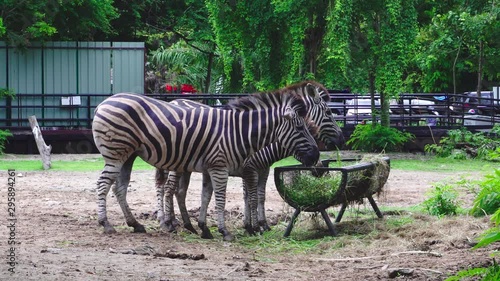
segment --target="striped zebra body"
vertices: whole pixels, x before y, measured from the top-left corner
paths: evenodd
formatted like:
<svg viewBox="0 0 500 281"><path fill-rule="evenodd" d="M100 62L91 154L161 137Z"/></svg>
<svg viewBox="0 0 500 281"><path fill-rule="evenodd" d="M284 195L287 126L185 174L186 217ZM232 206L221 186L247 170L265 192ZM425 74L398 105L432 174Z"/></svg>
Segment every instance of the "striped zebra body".
<svg viewBox="0 0 500 281"><path fill-rule="evenodd" d="M275 162L291 155L291 151L274 143L269 145L247 158L233 161L236 165L231 176L243 177L245 200L245 227L250 234L257 230L251 223L257 220L260 226L265 230L269 229L265 215L265 190L270 166ZM321 85L314 82L307 81L286 88L281 94L297 94L304 99L308 108L308 117L319 126L319 132L318 139L323 142L330 148L343 145L344 141L342 132L336 123L331 112L326 103L330 99L327 90ZM188 188L190 173L171 173L168 179L161 171L157 171L157 179L156 184L159 216L161 227L169 231L174 230L173 221L175 216L173 209L172 195L175 191L185 228L195 233L196 231L190 222L185 203L186 190ZM205 174L203 182L202 205L199 222L203 220L211 196L212 189L209 176ZM187 100L175 100L175 104L187 107L207 107L205 105ZM256 195L258 199L258 212L252 214L248 198ZM163 194L165 181L166 185L165 207L166 217L163 211ZM207 230L202 229L202 237L211 237Z"/></svg>
<svg viewBox="0 0 500 281"><path fill-rule="evenodd" d="M227 240L233 239L225 226L224 213L227 178L234 164L231 159L245 158L271 143L280 142L283 146L291 148L299 157L304 164L311 165L319 161L319 151L313 137L308 130L305 115L305 105L299 97L283 97L273 92L263 95L254 95L235 100L229 108L221 109L200 107L196 108L186 108L135 94L116 94L103 101L96 109L92 128L95 142L105 161L105 166L97 182L98 204L98 220L108 234L116 231L109 223L106 213L106 197L112 184L116 181L113 190L121 207L128 225L134 227L134 232L145 232L144 227L136 221L129 208L126 197L133 161L138 156L148 163L159 169L180 172L205 172L209 174L214 188L219 229Z"/></svg>

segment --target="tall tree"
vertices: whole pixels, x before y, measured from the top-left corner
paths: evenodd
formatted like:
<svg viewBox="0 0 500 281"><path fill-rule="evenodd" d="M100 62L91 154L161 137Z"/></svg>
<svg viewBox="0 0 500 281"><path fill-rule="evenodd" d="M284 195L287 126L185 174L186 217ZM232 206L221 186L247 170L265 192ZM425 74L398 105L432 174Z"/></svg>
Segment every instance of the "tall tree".
<svg viewBox="0 0 500 281"><path fill-rule="evenodd" d="M373 95L378 91L381 107L381 125L389 126L389 100L396 97L403 91L405 71L409 60L409 52L414 44L415 36L417 31L415 1L383 0L360 1L356 0L337 0L329 16L329 27L326 43L332 53L324 55L327 59L323 62L339 68L336 72L329 72L341 74L337 77L329 77L341 82L333 82L338 84L345 83L356 86L358 91L368 91ZM363 78L367 82L360 82ZM353 73L357 76L349 75Z"/></svg>
<svg viewBox="0 0 500 281"><path fill-rule="evenodd" d="M112 0L104 0L100 1L94 0L40 1L30 0L23 1L5 0L0 3L0 16L3 20L3 24L5 28L5 34L0 38L9 41L12 45L22 46L27 45L32 41L55 40L93 40L98 32L105 34L110 34L114 31L111 26L110 21L118 16L112 4Z"/></svg>

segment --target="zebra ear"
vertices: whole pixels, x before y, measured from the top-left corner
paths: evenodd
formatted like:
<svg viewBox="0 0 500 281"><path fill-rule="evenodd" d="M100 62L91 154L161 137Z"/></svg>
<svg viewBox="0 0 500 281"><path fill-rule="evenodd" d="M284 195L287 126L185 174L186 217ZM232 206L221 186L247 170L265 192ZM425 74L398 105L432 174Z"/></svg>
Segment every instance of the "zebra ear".
<svg viewBox="0 0 500 281"><path fill-rule="evenodd" d="M287 107L285 110L284 117L285 118L289 120L291 120L295 118L296 117L296 113L295 112L291 107Z"/></svg>
<svg viewBox="0 0 500 281"><path fill-rule="evenodd" d="M322 98L319 92L318 93L319 88L311 83L307 83L305 89L307 95L313 98L314 103L317 104L321 102Z"/></svg>

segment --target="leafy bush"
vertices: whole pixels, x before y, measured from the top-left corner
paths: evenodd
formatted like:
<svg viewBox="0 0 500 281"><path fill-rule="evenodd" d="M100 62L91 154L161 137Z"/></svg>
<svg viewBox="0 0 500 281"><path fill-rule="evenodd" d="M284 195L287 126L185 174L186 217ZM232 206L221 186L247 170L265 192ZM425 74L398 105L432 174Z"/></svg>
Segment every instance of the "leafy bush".
<svg viewBox="0 0 500 281"><path fill-rule="evenodd" d="M7 140L8 136L9 137L13 135L7 130L0 130L0 154L3 154Z"/></svg>
<svg viewBox="0 0 500 281"><path fill-rule="evenodd" d="M473 207L471 209L471 214L475 216L480 216L489 215L495 213L500 207L500 169L496 169L493 174L489 174L485 176L485 180L479 183L480 190L474 201Z"/></svg>
<svg viewBox="0 0 500 281"><path fill-rule="evenodd" d="M437 184L434 189L429 193L430 197L423 202L424 207L430 215L440 216L449 215L456 215L459 207L458 193L454 186L446 184Z"/></svg>
<svg viewBox="0 0 500 281"><path fill-rule="evenodd" d="M415 138L410 132L402 132L397 129L383 126L379 124L371 125L373 124L360 124L356 126L354 131L347 142L347 144L352 146L353 149L368 152L380 152L384 151L388 152L399 151L405 143Z"/></svg>
<svg viewBox="0 0 500 281"><path fill-rule="evenodd" d="M439 144L432 144L426 145L425 150L427 152L435 154L440 157L449 157L455 159L460 159L475 158L493 161L500 160L500 125L496 124L489 134L479 133L473 133L464 128L448 131L448 136L441 139Z"/></svg>

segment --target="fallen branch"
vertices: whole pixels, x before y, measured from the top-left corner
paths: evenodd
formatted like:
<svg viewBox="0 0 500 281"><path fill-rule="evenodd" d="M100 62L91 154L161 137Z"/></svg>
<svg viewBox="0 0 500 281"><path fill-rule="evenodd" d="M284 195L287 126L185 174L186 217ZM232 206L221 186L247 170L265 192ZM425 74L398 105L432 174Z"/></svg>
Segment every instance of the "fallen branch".
<svg viewBox="0 0 500 281"><path fill-rule="evenodd" d="M437 257L441 257L442 255L441 254L437 252L425 251L404 251L406 252L393 253L389 255L369 256L364 257L344 258L331 259L323 258L314 259L317 261L338 262L345 261L350 261L365 260L372 259L383 258L391 256L396 256L406 254L425 254L431 256Z"/></svg>

